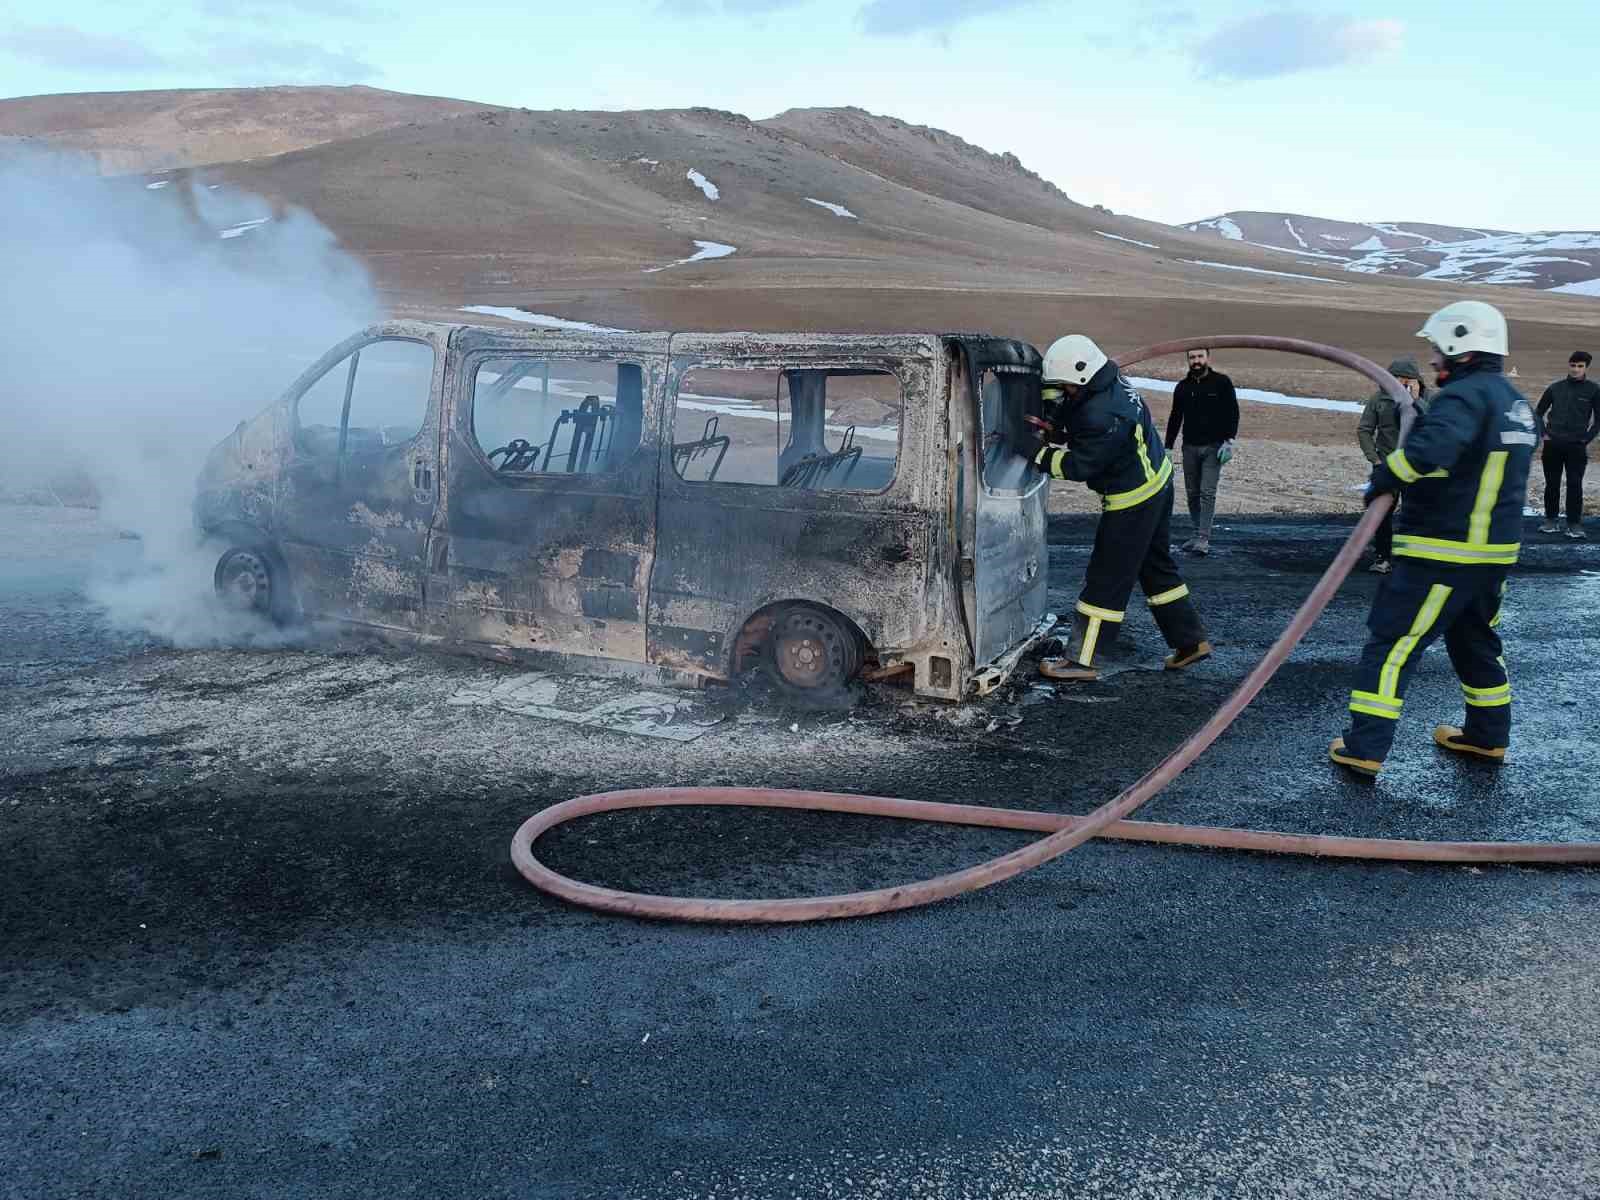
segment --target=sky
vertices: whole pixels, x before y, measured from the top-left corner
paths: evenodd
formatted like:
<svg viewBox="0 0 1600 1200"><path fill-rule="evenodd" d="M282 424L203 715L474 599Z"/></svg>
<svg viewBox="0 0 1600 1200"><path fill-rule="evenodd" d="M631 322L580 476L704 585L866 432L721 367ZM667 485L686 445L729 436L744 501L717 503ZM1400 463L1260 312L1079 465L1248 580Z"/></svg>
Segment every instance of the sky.
<svg viewBox="0 0 1600 1200"><path fill-rule="evenodd" d="M1244 208L1355 220L1416 221L1521 231L1600 228L1600 174L1593 145L1600 126L1600 80L1587 39L1595 24L1592 0L1526 0L1513 6L1456 0L1353 0L1333 6L1233 0L458 0L450 6L395 0L74 0L9 0L0 17L0 97L72 92L284 84L357 84L536 109L622 109L709 106L763 118L793 107L852 105L951 131L994 152L1009 151L1079 201L1174 224Z"/></svg>

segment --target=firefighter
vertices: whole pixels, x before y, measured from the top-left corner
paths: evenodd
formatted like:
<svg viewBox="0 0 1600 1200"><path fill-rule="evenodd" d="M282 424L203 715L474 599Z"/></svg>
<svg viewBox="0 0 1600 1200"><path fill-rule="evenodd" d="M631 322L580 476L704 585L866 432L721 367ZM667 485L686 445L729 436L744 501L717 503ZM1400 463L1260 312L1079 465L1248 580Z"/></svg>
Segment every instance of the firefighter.
<svg viewBox="0 0 1600 1200"><path fill-rule="evenodd" d="M1392 744L1408 684L1423 652L1441 634L1463 691L1466 717L1461 727L1438 725L1433 740L1443 749L1495 763L1503 762L1509 745L1511 692L1498 629L1509 569L1517 562L1529 470L1539 433L1534 410L1501 373L1509 345L1505 318L1499 310L1481 301L1448 305L1428 319L1418 336L1431 341L1440 388L1405 442L1374 468L1365 498L1369 504L1380 495L1405 493L1395 521L1393 572L1382 579L1367 623L1371 634L1362 653L1349 705L1351 720L1347 733L1329 746L1331 761L1365 776L1376 776Z"/></svg>
<svg viewBox="0 0 1600 1200"><path fill-rule="evenodd" d="M1043 360L1045 403L1054 406L1054 418L1032 460L1054 479L1083 481L1102 497L1102 512L1065 656L1041 660L1040 673L1055 680L1094 681L1096 651L1118 635L1135 582L1140 585L1162 634L1174 652L1165 659L1167 669L1183 669L1210 656L1212 648L1169 547L1169 528L1174 499L1171 464L1145 402L1124 380L1119 369L1087 336L1073 334L1053 342Z"/></svg>

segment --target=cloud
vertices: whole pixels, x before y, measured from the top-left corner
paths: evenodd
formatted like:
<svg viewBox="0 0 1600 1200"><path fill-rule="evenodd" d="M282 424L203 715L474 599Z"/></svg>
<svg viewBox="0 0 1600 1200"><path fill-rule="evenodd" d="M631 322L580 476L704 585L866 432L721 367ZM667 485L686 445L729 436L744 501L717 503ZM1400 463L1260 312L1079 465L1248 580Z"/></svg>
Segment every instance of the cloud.
<svg viewBox="0 0 1600 1200"><path fill-rule="evenodd" d="M1337 15L1324 15L1282 10L1235 21L1218 29L1195 48L1192 55L1202 76L1222 80L1255 80L1367 61L1399 49L1404 42L1405 24L1393 19L1357 20Z"/></svg>
<svg viewBox="0 0 1600 1200"><path fill-rule="evenodd" d="M1019 9L1038 0L870 0L858 10L857 20L861 29L868 34L893 36L927 32L941 32L967 19Z"/></svg>
<svg viewBox="0 0 1600 1200"><path fill-rule="evenodd" d="M278 82L322 83L329 82L358 82L374 78L382 74L377 67L347 50L331 49L315 43L264 38L218 38L212 41L210 50L195 67L219 69L233 80L257 83Z"/></svg>
<svg viewBox="0 0 1600 1200"><path fill-rule="evenodd" d="M756 16L798 7L811 0L658 0L657 13L670 16L704 16L719 13L736 16Z"/></svg>
<svg viewBox="0 0 1600 1200"><path fill-rule="evenodd" d="M66 26L23 27L0 35L0 49L44 65L67 70L114 74L181 73L200 83L215 81L250 84L291 83L353 83L379 77L380 70L354 53L309 42L261 37L210 36L180 51L163 54L133 39L93 33Z"/></svg>
<svg viewBox="0 0 1600 1200"><path fill-rule="evenodd" d="M371 21L383 15L382 10L359 0L202 0L199 10L210 16L231 20L246 19L260 22L279 21L287 9L330 18L357 21Z"/></svg>
<svg viewBox="0 0 1600 1200"><path fill-rule="evenodd" d="M0 47L17 57L47 66L77 71L132 72L159 71L172 65L168 59L136 41L118 36L93 33L63 25L19 27L0 35Z"/></svg>

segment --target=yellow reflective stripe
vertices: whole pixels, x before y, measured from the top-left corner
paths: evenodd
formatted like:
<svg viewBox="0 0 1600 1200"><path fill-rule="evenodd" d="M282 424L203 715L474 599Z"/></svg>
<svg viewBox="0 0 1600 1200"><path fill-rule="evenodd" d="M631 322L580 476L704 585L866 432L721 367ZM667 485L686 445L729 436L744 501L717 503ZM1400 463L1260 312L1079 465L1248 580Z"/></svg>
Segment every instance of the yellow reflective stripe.
<svg viewBox="0 0 1600 1200"><path fill-rule="evenodd" d="M1394 540L1393 554L1398 557L1414 558L1453 564L1480 565L1515 565L1520 551L1520 543L1479 545L1475 546L1463 542L1396 534Z"/></svg>
<svg viewBox="0 0 1600 1200"><path fill-rule="evenodd" d="M1397 712L1356 702L1352 702L1349 706L1349 711L1391 720L1398 720L1400 714Z"/></svg>
<svg viewBox="0 0 1600 1200"><path fill-rule="evenodd" d="M1403 706L1403 699L1389 698L1373 693L1357 690L1351 692L1351 710L1398 719Z"/></svg>
<svg viewBox="0 0 1600 1200"><path fill-rule="evenodd" d="M1399 674L1420 639L1429 631L1438 618L1453 589L1440 583L1431 587L1408 633L1397 640L1386 658L1380 673L1379 693L1386 701L1398 701Z"/></svg>
<svg viewBox="0 0 1600 1200"><path fill-rule="evenodd" d="M1155 471L1151 464L1148 453L1148 448L1141 424L1135 428L1135 435L1137 452L1147 482L1154 477Z"/></svg>
<svg viewBox="0 0 1600 1200"><path fill-rule="evenodd" d="M1052 455L1049 472L1051 476L1057 479L1064 479L1063 465L1067 450L1055 450Z"/></svg>
<svg viewBox="0 0 1600 1200"><path fill-rule="evenodd" d="M1159 493L1171 477L1172 471L1171 459L1166 458L1154 477L1136 489L1127 492L1104 495L1103 506L1105 511L1115 511L1137 506Z"/></svg>
<svg viewBox="0 0 1600 1200"><path fill-rule="evenodd" d="M1180 584L1179 586L1154 596L1148 597L1147 604L1152 608L1172 603L1189 596L1190 592L1186 584Z"/></svg>
<svg viewBox="0 0 1600 1200"><path fill-rule="evenodd" d="M1125 617L1125 613L1098 607L1079 600L1076 604L1076 611L1088 617L1115 622L1122 622Z"/></svg>
<svg viewBox="0 0 1600 1200"><path fill-rule="evenodd" d="M1091 616L1079 654L1079 664L1086 667L1091 666L1097 645L1102 619Z"/></svg>
<svg viewBox="0 0 1600 1200"><path fill-rule="evenodd" d="M1465 702L1468 706L1481 708L1507 706L1511 704L1511 696L1508 690L1504 695L1493 697L1466 697Z"/></svg>
<svg viewBox="0 0 1600 1200"><path fill-rule="evenodd" d="M1475 687L1461 683L1462 689L1467 695L1485 697L1501 693L1510 693L1510 682L1505 683L1483 688Z"/></svg>
<svg viewBox="0 0 1600 1200"><path fill-rule="evenodd" d="M1468 544L1476 546L1487 545L1493 512L1503 482L1508 455L1508 451L1495 451L1490 453L1481 476L1475 501L1468 524Z"/></svg>
<svg viewBox="0 0 1600 1200"><path fill-rule="evenodd" d="M1413 483L1422 478L1422 474L1412 467L1401 448L1397 448L1388 455L1385 461L1390 471L1405 483Z"/></svg>
<svg viewBox="0 0 1600 1200"><path fill-rule="evenodd" d="M1502 585L1500 591L1500 600L1497 606L1494 615L1489 622L1490 628L1496 628L1500 625L1503 613L1504 602L1508 591L1509 580L1507 579L1502 581Z"/></svg>

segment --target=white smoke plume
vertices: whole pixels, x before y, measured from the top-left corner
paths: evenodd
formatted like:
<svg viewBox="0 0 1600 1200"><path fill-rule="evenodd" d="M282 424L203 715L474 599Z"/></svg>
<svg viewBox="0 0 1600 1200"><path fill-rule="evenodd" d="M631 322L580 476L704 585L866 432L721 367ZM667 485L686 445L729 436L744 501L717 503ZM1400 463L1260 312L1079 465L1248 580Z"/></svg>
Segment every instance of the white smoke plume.
<svg viewBox="0 0 1600 1200"><path fill-rule="evenodd" d="M136 574L100 581L92 593L113 622L182 645L269 641L282 635L223 611L211 595L212 556L196 545L191 516L195 478L208 450L240 421L264 409L318 354L382 313L366 271L313 216L297 210L275 212L264 200L192 177L188 183L100 177L87 161L59 154L27 153L0 161L0 491L77 490L95 496L106 520L142 539L143 566Z"/></svg>

